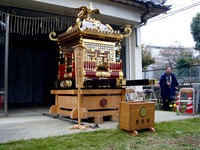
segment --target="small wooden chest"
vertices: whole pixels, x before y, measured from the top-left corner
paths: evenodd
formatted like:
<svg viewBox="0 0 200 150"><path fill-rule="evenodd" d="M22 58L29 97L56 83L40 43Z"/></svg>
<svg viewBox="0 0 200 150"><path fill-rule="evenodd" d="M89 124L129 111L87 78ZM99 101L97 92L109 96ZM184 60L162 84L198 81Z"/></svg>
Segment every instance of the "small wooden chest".
<svg viewBox="0 0 200 150"><path fill-rule="evenodd" d="M132 131L144 129L149 129L154 127L154 123L155 107L155 103L149 102L130 102L122 101L120 105L120 128L128 131Z"/></svg>

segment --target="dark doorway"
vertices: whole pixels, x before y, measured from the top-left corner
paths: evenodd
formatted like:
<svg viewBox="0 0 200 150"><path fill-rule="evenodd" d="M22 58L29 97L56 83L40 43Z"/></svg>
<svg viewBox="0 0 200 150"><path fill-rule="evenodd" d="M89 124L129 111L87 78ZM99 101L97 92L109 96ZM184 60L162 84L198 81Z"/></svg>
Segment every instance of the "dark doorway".
<svg viewBox="0 0 200 150"><path fill-rule="evenodd" d="M0 117L5 115L6 111L5 113L4 100L4 93L5 95L4 88L4 82L5 66L5 32L0 30ZM1 23L0 26L1 28Z"/></svg>
<svg viewBox="0 0 200 150"><path fill-rule="evenodd" d="M49 40L48 35L39 35L31 36L14 34L10 34L9 53L9 84L8 103L10 107L14 104L27 105L49 105L54 102L54 97L50 93L50 91L53 87L54 81L56 80L57 72L57 66L58 50L57 52L58 47L56 43Z"/></svg>

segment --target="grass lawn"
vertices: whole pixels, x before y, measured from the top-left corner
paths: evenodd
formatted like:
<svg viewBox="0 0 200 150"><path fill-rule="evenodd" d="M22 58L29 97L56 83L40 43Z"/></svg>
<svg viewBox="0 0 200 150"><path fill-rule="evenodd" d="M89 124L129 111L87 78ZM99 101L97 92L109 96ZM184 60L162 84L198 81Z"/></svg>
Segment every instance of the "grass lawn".
<svg viewBox="0 0 200 150"><path fill-rule="evenodd" d="M0 144L0 150L36 150L40 149L55 150L64 150L68 149L73 150L126 150L134 149L145 150L161 150L165 149L170 150L195 150L200 149L200 118L193 118L195 119L182 120L170 122L157 123L155 126L156 132L152 133L144 131L140 131L138 137L130 136L127 132L116 129L101 130L97 130L93 132L83 132L76 134L72 134L63 136L51 137L43 139L36 139L23 141L11 142L4 144Z"/></svg>

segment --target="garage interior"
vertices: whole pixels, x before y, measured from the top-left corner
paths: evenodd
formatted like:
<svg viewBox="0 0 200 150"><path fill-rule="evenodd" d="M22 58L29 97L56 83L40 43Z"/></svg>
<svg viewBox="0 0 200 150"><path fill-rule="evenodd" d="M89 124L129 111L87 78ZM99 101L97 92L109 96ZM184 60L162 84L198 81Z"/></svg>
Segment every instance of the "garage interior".
<svg viewBox="0 0 200 150"><path fill-rule="evenodd" d="M14 17L10 19L10 30L9 37L9 46L8 69L8 100L7 104L8 108L8 115L16 114L16 112L21 114L19 110L31 110L39 108L43 108L48 109L54 102L54 96L50 94L50 90L54 87L54 82L57 77L57 73L58 65L57 67L58 57L58 47L56 42L52 42L49 38L49 33L40 33L35 35L29 34L20 34L16 32L21 28L13 27L19 25L14 22ZM37 11L22 9L0 5L0 11L5 12L9 10L9 14L14 15L26 17L48 17L57 16L54 14L46 13ZM0 63L2 72L0 78L1 91L5 90L4 89L4 74L5 58L4 60L5 52L5 31L0 29L1 35L1 47L0 45L1 62ZM2 21L1 26L4 26L2 29L4 29L5 25L5 16L2 15L1 18ZM1 114L3 111L3 102L2 100L1 109ZM39 31L36 27L30 30L35 30ZM25 23L27 21L24 19Z"/></svg>

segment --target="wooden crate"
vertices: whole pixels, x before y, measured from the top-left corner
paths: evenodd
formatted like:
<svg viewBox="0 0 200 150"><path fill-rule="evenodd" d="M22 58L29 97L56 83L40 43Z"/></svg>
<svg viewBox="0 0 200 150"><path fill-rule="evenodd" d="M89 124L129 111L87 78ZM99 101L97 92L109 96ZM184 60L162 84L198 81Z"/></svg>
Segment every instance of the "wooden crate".
<svg viewBox="0 0 200 150"><path fill-rule="evenodd" d="M153 129L154 125L155 106L155 103L149 102L128 102L122 101L120 105L120 128L129 131L134 131L144 129Z"/></svg>

